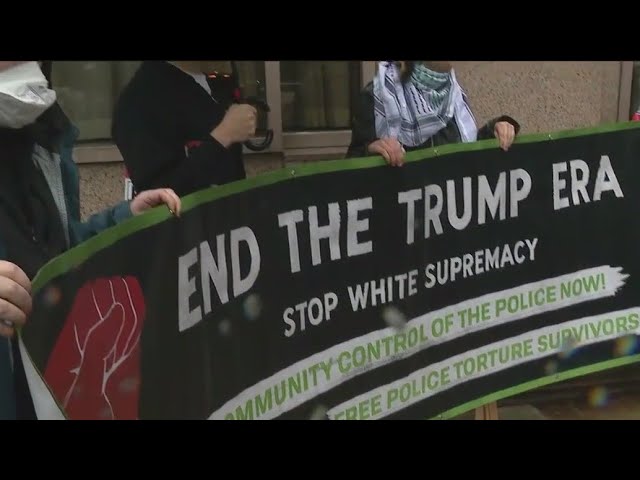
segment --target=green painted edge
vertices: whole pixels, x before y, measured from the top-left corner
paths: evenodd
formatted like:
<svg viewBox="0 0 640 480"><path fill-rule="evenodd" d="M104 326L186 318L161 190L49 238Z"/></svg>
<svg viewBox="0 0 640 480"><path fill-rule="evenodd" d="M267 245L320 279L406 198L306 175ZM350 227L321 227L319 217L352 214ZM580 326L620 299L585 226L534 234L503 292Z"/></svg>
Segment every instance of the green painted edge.
<svg viewBox="0 0 640 480"><path fill-rule="evenodd" d="M512 387L485 396L450 409L430 419L431 420L447 420L458 416L487 404L506 398L514 396L520 393L555 383L618 367L635 363L640 361L640 354L615 359L561 372L556 374L534 380Z"/></svg>
<svg viewBox="0 0 640 480"><path fill-rule="evenodd" d="M255 177L194 193L182 198L182 213L186 212L208 202L242 192L297 178L319 174L379 167L386 165L382 157L365 157L361 158L319 161L308 164L280 169ZM97 252L110 246L119 240L134 233L173 218L166 207L159 207L143 215L125 221L104 231L100 234L73 248L62 255L53 259L39 271L33 282L33 289L35 293L50 281L83 262ZM602 125L595 127L562 131L558 132L527 135L517 138L515 144L524 144L635 129L640 128L640 122L622 122ZM406 162L414 162L439 157L453 153L479 151L498 147L498 140L491 139L465 144L454 144L411 152L406 155Z"/></svg>

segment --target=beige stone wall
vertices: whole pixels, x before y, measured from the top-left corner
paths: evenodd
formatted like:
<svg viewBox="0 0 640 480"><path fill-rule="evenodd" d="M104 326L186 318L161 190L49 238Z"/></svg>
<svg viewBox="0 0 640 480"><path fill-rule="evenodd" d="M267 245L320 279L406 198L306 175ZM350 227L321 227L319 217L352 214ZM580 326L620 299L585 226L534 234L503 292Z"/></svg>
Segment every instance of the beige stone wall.
<svg viewBox="0 0 640 480"><path fill-rule="evenodd" d="M89 215L118 202L124 199L124 185L122 164L111 163L109 164L83 164L79 166L80 174L80 180L81 214L85 218Z"/></svg>
<svg viewBox="0 0 640 480"><path fill-rule="evenodd" d="M123 163L107 163L105 164L83 164L79 165L80 175L81 213L84 218L91 214L123 200L124 192ZM267 157L247 161L247 172L249 176L254 176L264 172L280 168L283 164L280 158L276 157Z"/></svg>
<svg viewBox="0 0 640 480"><path fill-rule="evenodd" d="M547 132L595 125L616 120L617 116L620 75L620 62L495 62L462 61L454 63L460 82L468 92L475 114L479 123L502 114L510 114L522 124L522 133ZM111 164L99 165L81 165L81 199L83 216L121 200L123 195L122 164ZM262 159L250 162L248 168L250 175L282 166L278 159Z"/></svg>
<svg viewBox="0 0 640 480"><path fill-rule="evenodd" d="M509 114L521 123L524 133L543 132L577 128L616 121L617 117L620 76L620 62L454 62L460 82L467 91L475 114L479 123L502 114Z"/></svg>

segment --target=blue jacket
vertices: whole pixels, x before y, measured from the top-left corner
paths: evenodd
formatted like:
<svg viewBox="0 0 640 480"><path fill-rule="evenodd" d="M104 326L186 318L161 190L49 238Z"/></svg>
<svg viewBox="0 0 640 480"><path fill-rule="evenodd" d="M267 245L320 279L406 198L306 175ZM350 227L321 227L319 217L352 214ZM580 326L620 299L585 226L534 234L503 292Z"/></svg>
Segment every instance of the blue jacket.
<svg viewBox="0 0 640 480"><path fill-rule="evenodd" d="M67 226L71 247L88 239L106 229L119 223L132 215L128 202L122 202L111 208L90 217L86 222L82 222L80 216L79 187L79 178L78 169L73 159L72 152L79 133L77 129L69 123L64 132L59 138L60 165L69 222ZM0 337L0 419L10 419L15 418L15 395L10 345L6 339ZM6 247L2 232L0 230L0 259L6 259Z"/></svg>

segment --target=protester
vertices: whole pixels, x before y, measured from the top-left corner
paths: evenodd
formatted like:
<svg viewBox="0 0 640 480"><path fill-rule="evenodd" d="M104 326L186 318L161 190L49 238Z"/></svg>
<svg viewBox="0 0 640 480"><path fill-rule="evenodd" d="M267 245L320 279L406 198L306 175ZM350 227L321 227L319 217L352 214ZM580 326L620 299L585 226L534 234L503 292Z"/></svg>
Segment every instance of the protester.
<svg viewBox="0 0 640 480"><path fill-rule="evenodd" d="M211 62L181 61L149 61L143 63L121 95L114 111L112 135L122 155L136 191L163 186L171 187L181 196L215 185L219 185L245 178L242 150L242 143L254 135L256 128L256 110L253 106L233 104L232 91L213 91L206 72L212 70Z"/></svg>
<svg viewBox="0 0 640 480"><path fill-rule="evenodd" d="M388 61L379 63L377 75L362 91L353 119L351 143L346 157L361 157L373 154L381 154L391 166L400 166L404 164L405 153L412 150L439 146L455 143L497 138L502 149L508 150L520 129L518 122L506 115L492 120L478 130L465 94L457 81L454 70L449 62L430 62Z"/></svg>
<svg viewBox="0 0 640 480"><path fill-rule="evenodd" d="M72 158L72 149L78 133L57 103L55 91L51 89L37 62L1 61L0 66L0 338L0 367L0 419L27 419L35 417L15 337L15 329L25 324L31 309L31 279L46 262L73 246L134 215L138 215L158 205L165 204L176 214L180 213L181 201L171 189L160 189L142 192L133 202L124 202L93 216L83 224L80 219L78 170Z"/></svg>

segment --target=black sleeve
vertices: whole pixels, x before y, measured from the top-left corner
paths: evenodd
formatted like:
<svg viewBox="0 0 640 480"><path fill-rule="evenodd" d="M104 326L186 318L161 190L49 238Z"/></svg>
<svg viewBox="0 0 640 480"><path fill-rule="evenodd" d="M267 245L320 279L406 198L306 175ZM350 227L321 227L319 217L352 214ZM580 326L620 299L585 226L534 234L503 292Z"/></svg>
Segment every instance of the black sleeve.
<svg viewBox="0 0 640 480"><path fill-rule="evenodd" d="M132 182L137 192L155 188L171 188L181 197L199 190L210 187L213 178L219 178L219 170L224 167L224 163L231 162L231 152L211 137L202 139L202 144L196 148L192 148L188 157L185 156L184 150L174 151L162 143L147 129L140 129L134 132L114 134L114 140L123 157Z"/></svg>
<svg viewBox="0 0 640 480"><path fill-rule="evenodd" d="M145 62L121 94L115 106L112 121L112 137L123 158L133 184L137 192L155 188L172 188L180 197L208 187L226 177L223 173L233 164L233 154L235 147L226 148L211 137L209 131L224 118L224 109L207 108L199 103L206 101L204 90L180 71L162 60L162 62ZM200 140L200 145L186 150L186 143Z"/></svg>
<svg viewBox="0 0 640 480"><path fill-rule="evenodd" d="M517 136L520 130L520 124L510 116L503 115L499 117L495 118L488 122L483 127L478 130L478 134L477 139L480 140L492 139L495 138L494 128L496 123L503 121L505 121L513 125L515 130L515 135Z"/></svg>
<svg viewBox="0 0 640 480"><path fill-rule="evenodd" d="M352 118L352 135L351 142L346 155L347 158L360 157L364 157L369 155L367 149L368 145L377 139L375 128L374 101L371 83L361 92L356 103Z"/></svg>

